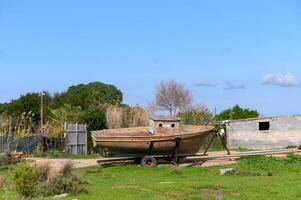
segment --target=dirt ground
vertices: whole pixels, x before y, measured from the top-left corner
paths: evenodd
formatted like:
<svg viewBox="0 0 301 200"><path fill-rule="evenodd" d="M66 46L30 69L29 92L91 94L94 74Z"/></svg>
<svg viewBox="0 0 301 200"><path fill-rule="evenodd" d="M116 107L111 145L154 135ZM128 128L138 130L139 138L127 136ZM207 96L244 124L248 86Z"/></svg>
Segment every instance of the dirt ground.
<svg viewBox="0 0 301 200"><path fill-rule="evenodd" d="M64 164L68 162L72 162L75 169L76 168L81 168L86 167L99 165L97 163L97 159L78 159L74 160L68 159L57 159L39 158L27 158L25 159L29 162L34 162L38 165L42 165L46 163L48 163L51 165L52 169L57 170L61 169L61 168Z"/></svg>
<svg viewBox="0 0 301 200"><path fill-rule="evenodd" d="M75 169L76 168L81 168L100 165L97 163L97 159L73 159L75 160L67 159L57 159L39 158L26 158L27 161L32 163L36 163L38 165L42 165L48 162L51 166L51 170L52 169L57 172L61 169L64 164L68 162L72 162ZM215 166L220 166L227 165L235 163L235 159L229 160L231 159L217 159L213 160L207 161L201 165L204 167ZM209 152L209 155L224 155L227 153L224 151L217 151L213 152ZM237 153L233 151L232 151L231 153ZM184 164L180 166L185 166Z"/></svg>

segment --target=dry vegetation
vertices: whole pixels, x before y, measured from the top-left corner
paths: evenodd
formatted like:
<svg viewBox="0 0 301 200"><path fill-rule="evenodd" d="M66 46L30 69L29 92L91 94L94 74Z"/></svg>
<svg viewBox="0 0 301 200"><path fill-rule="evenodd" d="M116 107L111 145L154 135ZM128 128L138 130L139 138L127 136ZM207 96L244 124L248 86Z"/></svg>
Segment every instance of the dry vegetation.
<svg viewBox="0 0 301 200"><path fill-rule="evenodd" d="M149 117L153 114L154 110L154 106L150 106L146 108L145 109L139 106L129 107L124 107L109 105L107 108L106 112L107 124L109 129L115 128L132 127L136 127L147 126L149 122Z"/></svg>
<svg viewBox="0 0 301 200"><path fill-rule="evenodd" d="M15 117L4 115L0 115L0 135L4 135L9 134L7 135L25 136L32 135L34 131L35 125L32 120L35 114L33 112L29 112L27 113L23 113L19 116Z"/></svg>

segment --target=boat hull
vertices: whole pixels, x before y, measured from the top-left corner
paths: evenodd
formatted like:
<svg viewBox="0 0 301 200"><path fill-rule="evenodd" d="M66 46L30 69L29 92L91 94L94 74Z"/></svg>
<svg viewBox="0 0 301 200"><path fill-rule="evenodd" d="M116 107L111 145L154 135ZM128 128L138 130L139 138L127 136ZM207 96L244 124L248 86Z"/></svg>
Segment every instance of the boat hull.
<svg viewBox="0 0 301 200"><path fill-rule="evenodd" d="M147 155L145 154L160 155L173 155L176 145L178 145L177 152L179 154L187 155L188 154L194 154L198 152L202 146L204 140L213 130L213 128L209 128L202 131L198 130L183 133L168 135L151 135L151 134L139 136L115 135L117 136L103 134L99 135L93 133L92 135L93 141L95 146L101 149L101 153L105 155L114 156Z"/></svg>

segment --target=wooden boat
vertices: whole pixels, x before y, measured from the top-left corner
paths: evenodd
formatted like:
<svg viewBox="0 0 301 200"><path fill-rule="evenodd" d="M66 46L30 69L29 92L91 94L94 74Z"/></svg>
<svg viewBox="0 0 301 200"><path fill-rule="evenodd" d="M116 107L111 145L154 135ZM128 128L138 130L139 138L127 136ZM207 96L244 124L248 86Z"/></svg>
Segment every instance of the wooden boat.
<svg viewBox="0 0 301 200"><path fill-rule="evenodd" d="M154 155L172 155L177 147L177 154L196 154L200 149L204 140L204 138L214 130L214 126L202 126L180 125L180 119L174 118L150 118L150 127L128 128L97 131L93 131L92 135L94 146L100 148L103 155L118 156L124 156L147 155L149 154Z"/></svg>

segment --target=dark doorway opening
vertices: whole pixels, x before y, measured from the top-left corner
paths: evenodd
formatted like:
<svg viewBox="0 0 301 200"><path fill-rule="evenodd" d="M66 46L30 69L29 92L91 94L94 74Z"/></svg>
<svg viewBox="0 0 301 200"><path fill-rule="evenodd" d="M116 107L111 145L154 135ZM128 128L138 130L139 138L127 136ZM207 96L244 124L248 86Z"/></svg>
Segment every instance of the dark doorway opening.
<svg viewBox="0 0 301 200"><path fill-rule="evenodd" d="M270 130L270 122L259 122L259 131L266 131Z"/></svg>

